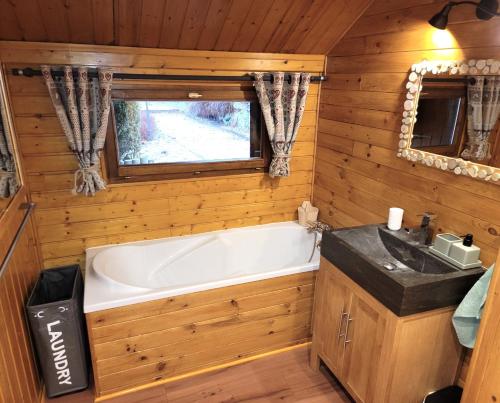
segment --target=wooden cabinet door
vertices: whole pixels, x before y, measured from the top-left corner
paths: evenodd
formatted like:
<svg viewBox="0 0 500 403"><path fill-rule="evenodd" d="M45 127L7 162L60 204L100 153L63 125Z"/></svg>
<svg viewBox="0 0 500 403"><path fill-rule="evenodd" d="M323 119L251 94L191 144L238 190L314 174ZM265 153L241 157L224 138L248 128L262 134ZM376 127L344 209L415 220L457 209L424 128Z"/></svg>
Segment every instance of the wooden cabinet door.
<svg viewBox="0 0 500 403"><path fill-rule="evenodd" d="M371 301L353 293L352 295L351 306L347 320L347 327L345 339L341 347L344 351L344 360L341 378L344 385L357 401L368 402L373 401L373 397L377 383L378 368L381 355L383 338L386 326L386 321L383 310L376 306Z"/></svg>
<svg viewBox="0 0 500 403"><path fill-rule="evenodd" d="M319 353L332 372L339 376L342 370L343 354L343 347L344 335L350 300L350 292L346 285L335 275L335 271L326 265L322 265L320 271L317 282L314 317L313 338L313 349Z"/></svg>

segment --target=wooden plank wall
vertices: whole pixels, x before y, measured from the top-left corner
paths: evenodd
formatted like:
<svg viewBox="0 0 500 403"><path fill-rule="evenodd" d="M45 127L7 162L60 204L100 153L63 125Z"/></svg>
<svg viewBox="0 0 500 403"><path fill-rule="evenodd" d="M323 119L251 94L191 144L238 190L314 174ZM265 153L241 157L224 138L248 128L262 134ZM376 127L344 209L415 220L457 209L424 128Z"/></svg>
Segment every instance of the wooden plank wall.
<svg viewBox="0 0 500 403"><path fill-rule="evenodd" d="M67 150L65 140L43 81L40 77L34 78L17 77L9 74L7 78L27 183L32 199L38 206L35 216L43 258L44 268L83 261L85 248L105 244L156 238L295 219L297 205L311 197L319 84L312 84L302 125L291 164L292 174L289 178L273 179L262 173L195 179L112 185L94 197L73 196L70 191L76 166L74 158ZM36 66L42 63L102 64L116 66L118 71L149 71L185 74L225 74L238 75L251 71L307 71L318 74L324 69L324 56L182 51L73 45L53 45L7 42L0 42L0 59L10 67L27 64Z"/></svg>
<svg viewBox="0 0 500 403"><path fill-rule="evenodd" d="M0 40L15 40L95 44L148 47L175 49L299 53L326 54L342 36L372 0L147 0L23 0L19 1L1 1L0 26Z"/></svg>
<svg viewBox="0 0 500 403"><path fill-rule="evenodd" d="M498 19L479 21L474 14L474 7L462 6L454 8L450 14L449 31L438 31L425 22L443 7L446 1L415 0L403 2L399 1L376 0L334 49L328 59L328 80L323 86L321 98L314 194L314 203L319 206L322 218L337 227L385 222L389 206L399 206L405 209L405 225L416 225L421 220L417 215L428 210L437 214L437 232L451 231L458 234L473 233L477 244L482 248L481 257L487 265L493 263L500 244L500 186L454 175L420 165L414 167L410 162L396 158L396 153L407 74L411 64L426 59L500 58L500 25Z"/></svg>
<svg viewBox="0 0 500 403"><path fill-rule="evenodd" d="M31 219L24 230L6 270L0 280L0 402L17 402L30 403L38 401L42 389L38 372L36 368L25 315L24 305L38 275L40 268L38 261L34 229ZM14 237L24 216L25 210L19 207L26 202L26 193L23 188L14 198L9 206L0 219L0 262L3 262L8 248L11 244Z"/></svg>
<svg viewBox="0 0 500 403"><path fill-rule="evenodd" d="M315 272L310 272L205 291L86 314L92 350L94 377L97 396L165 380L192 372L228 363L264 353L309 341Z"/></svg>
<svg viewBox="0 0 500 403"><path fill-rule="evenodd" d="M0 402L22 402L30 403L39 401L42 390L42 386L34 358L24 306L38 276L41 266L38 247L36 240L36 229L32 216L24 227L9 261L0 279ZM24 184L22 167L19 161L19 157L16 139L13 138L14 151L19 171L19 181L20 187L14 196L0 204L0 264L4 263L26 213L26 204L28 200L27 190ZM0 82L0 91L3 95L5 91L3 73ZM11 123L10 108L7 108L7 116L9 127Z"/></svg>

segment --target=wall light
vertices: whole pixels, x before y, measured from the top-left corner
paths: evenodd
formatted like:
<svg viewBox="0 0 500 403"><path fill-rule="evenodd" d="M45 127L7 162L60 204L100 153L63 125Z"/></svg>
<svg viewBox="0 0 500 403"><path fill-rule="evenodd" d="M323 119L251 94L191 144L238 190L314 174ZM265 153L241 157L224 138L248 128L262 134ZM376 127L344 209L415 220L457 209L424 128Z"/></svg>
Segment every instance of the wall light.
<svg viewBox="0 0 500 403"><path fill-rule="evenodd" d="M452 8L459 5L466 4L472 5L476 6L476 15L479 19L484 20L488 20L494 17L500 15L497 11L498 9L498 0L482 0L478 3L471 1L466 1L450 2L444 6L444 7L440 12L436 14L428 21L430 25L438 29L444 30L447 26L448 22L448 16Z"/></svg>
<svg viewBox="0 0 500 403"><path fill-rule="evenodd" d="M431 33L431 38L432 44L438 49L442 49L459 47L453 35L448 30L432 29L430 35Z"/></svg>

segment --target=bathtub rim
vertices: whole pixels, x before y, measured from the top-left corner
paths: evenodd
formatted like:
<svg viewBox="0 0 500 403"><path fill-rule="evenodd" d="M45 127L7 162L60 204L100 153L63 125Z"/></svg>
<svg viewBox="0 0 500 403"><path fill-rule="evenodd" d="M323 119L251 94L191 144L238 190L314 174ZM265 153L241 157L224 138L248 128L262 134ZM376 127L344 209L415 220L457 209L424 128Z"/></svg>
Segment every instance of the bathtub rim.
<svg viewBox="0 0 500 403"><path fill-rule="evenodd" d="M213 282L196 284L183 287L151 289L125 285L96 273L93 267L93 259L100 252L115 246L136 245L148 245L163 242L169 240L181 239L185 237L202 237L208 234L213 234L242 231L261 228L283 226L306 228L299 225L297 221L285 221L273 223L204 232L198 234L167 237L149 240L134 241L117 244L108 244L86 249L84 305L83 309L85 313L95 312L110 309L171 297L241 284L269 279L311 271L319 270L319 251L315 250L315 260L302 265L297 265L278 270L219 280Z"/></svg>

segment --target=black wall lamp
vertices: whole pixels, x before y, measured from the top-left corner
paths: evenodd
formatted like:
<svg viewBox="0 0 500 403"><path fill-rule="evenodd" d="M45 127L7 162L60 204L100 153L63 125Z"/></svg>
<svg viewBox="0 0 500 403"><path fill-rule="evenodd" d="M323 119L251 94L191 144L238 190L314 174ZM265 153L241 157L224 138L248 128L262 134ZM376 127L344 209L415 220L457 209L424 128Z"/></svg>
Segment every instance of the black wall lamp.
<svg viewBox="0 0 500 403"><path fill-rule="evenodd" d="M452 8L459 5L466 4L472 5L476 6L476 15L479 19L484 20L488 20L495 16L499 16L500 14L497 12L498 8L498 0L482 0L477 3L472 1L467 1L449 2L440 12L435 15L427 22L434 27L442 30L446 29L448 22L448 16Z"/></svg>

